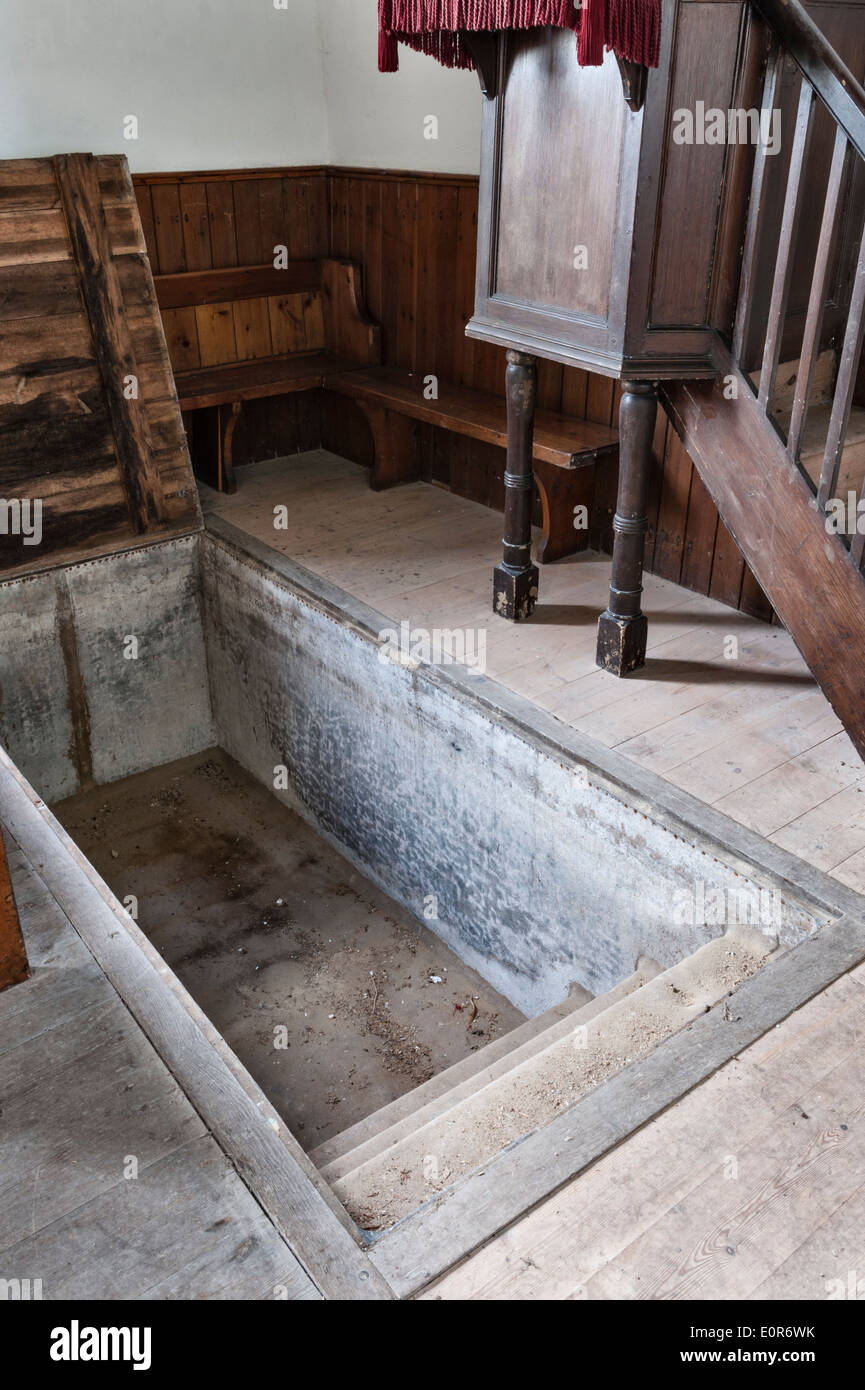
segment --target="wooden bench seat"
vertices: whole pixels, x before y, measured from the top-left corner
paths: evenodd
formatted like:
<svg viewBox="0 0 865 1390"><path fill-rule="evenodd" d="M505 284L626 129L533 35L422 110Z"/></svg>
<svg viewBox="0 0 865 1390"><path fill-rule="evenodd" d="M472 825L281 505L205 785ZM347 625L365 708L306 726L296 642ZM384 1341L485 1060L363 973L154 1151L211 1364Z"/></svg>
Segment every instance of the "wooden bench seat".
<svg viewBox="0 0 865 1390"><path fill-rule="evenodd" d="M362 305L360 268L353 262L329 258L158 276L155 285L182 411L208 411L196 435L193 455L197 473L221 490L236 490L232 456L233 435L245 401L320 389L327 374L343 376L353 368L380 362L380 328L368 318Z"/></svg>
<svg viewBox="0 0 865 1390"><path fill-rule="evenodd" d="M175 378L181 409L185 411L217 406L230 401L244 401L264 398L277 394L287 394L322 388L326 375L354 370L352 363L334 358L326 353L318 352L289 357L273 357L241 363L177 373Z"/></svg>
<svg viewBox="0 0 865 1390"><path fill-rule="evenodd" d="M245 401L322 389L353 399L365 415L372 432L375 452L372 485L376 490L418 477L413 435L418 421L503 448L508 443L505 399L445 382L436 383L436 399L427 399L428 376L380 366L380 330L363 309L360 267L349 261L327 258L288 262L281 268L265 265L159 276L155 284L182 411L202 412L195 430L193 456L197 474L221 490L236 490L232 456L233 435ZM611 428L541 409L536 414L533 468L541 503L543 535L537 558L546 563L573 553L588 537L574 528L577 507L591 508L595 464L616 461L619 441Z"/></svg>
<svg viewBox="0 0 865 1390"><path fill-rule="evenodd" d="M416 478L411 431L413 421L423 422L504 448L507 442L506 401L483 392L442 382L437 384L437 399L426 399L427 378L420 374L376 366L326 376L325 389L352 398L364 412L373 433L375 455L372 486L379 489ZM616 465L619 439L614 429L539 408L536 415L533 456L535 475L542 506L543 535L537 559L547 563L573 553L581 545L574 521L577 506L591 506L594 465L603 462Z"/></svg>

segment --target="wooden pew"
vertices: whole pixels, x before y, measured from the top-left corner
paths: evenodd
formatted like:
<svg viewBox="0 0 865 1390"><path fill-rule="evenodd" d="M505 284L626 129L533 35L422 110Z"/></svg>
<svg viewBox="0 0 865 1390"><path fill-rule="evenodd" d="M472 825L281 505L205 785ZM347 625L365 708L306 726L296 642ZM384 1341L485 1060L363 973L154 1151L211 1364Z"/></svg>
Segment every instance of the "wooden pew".
<svg viewBox="0 0 865 1390"><path fill-rule="evenodd" d="M435 399L427 399L429 377L378 366L325 377L325 389L354 399L370 423L375 449L372 487L379 489L416 479L412 434L413 420L426 423L475 439L505 448L508 439L505 400L476 390L437 381ZM588 535L575 530L576 507L591 509L595 464L617 465L619 436L610 428L540 408L536 415L533 458L535 479L541 499L543 536L536 558L545 564L571 554L588 543Z"/></svg>
<svg viewBox="0 0 865 1390"><path fill-rule="evenodd" d="M284 268L262 265L159 276L155 284L182 411L208 411L204 430L196 430L197 472L222 491L236 491L232 456L233 436L244 401L320 389L326 374L344 375L357 367L380 362L380 330L363 309L359 266L343 259L313 259L288 262Z"/></svg>
<svg viewBox="0 0 865 1390"><path fill-rule="evenodd" d="M438 381L436 399L427 399L427 377L381 366L380 329L369 319L363 306L359 266L341 259L290 261L283 270L264 265L156 277L155 284L181 407L185 411L207 411L204 430L196 429L196 471L219 490L236 490L232 456L233 435L244 401L320 389L354 400L371 427L375 451L372 486L378 489L417 479L412 432L419 421L504 448L507 440L506 402L500 397ZM537 558L546 564L575 552L589 541L586 533L575 530L575 509L591 509L595 465L617 463L619 438L611 428L541 409L537 412L534 445L534 472L541 503L543 535Z"/></svg>

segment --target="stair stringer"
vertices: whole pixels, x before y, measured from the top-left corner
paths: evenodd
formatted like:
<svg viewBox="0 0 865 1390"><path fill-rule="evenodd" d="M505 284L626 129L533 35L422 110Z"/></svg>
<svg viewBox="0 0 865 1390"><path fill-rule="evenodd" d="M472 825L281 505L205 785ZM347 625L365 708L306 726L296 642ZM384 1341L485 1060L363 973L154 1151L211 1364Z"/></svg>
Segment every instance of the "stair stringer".
<svg viewBox="0 0 865 1390"><path fill-rule="evenodd" d="M749 383L720 341L715 354L720 376L715 380L663 382L660 390L668 416L693 461L724 522L861 756L865 760L865 703L863 699L862 656L865 651L865 585L840 537L826 531L825 521L806 482L786 452L784 444L760 408ZM725 398L730 382L736 382L737 399Z"/></svg>

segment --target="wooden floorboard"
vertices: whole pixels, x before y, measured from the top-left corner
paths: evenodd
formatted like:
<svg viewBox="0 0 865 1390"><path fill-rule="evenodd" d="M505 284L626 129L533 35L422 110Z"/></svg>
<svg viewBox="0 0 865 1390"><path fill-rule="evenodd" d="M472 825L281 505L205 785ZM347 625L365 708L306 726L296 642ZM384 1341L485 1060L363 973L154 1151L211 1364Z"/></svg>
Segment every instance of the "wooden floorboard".
<svg viewBox="0 0 865 1390"><path fill-rule="evenodd" d="M863 1241L855 1220L863 1182L863 1086L862 1043L865 1038L865 990L854 972L845 975L562 1190L430 1288L423 1298L505 1300L741 1298L770 1290L769 1296L824 1300L826 1280L847 1276L850 1258Z"/></svg>
<svg viewBox="0 0 865 1390"><path fill-rule="evenodd" d="M42 1278L45 1297L75 1299L246 1299L317 1300L320 1296L250 1195L214 1139L203 1134L142 1169L134 1182L121 1179L2 1253L3 1266Z"/></svg>
<svg viewBox="0 0 865 1390"><path fill-rule="evenodd" d="M865 790L865 768L787 633L649 574L646 578L645 610L650 618L647 668L623 682L595 668L596 619L607 604L609 558L588 553L542 569L539 606L531 623L514 626L491 616L491 570L500 557L501 517L487 508L422 483L373 494L365 469L323 452L242 468L238 493L229 499L208 492L204 505L396 622L427 628L475 627L486 633L487 675L568 725L632 760L858 890L865 891L865 811L857 801ZM289 529L274 529L274 506L288 506Z"/></svg>
<svg viewBox="0 0 865 1390"><path fill-rule="evenodd" d="M121 1000L44 883L18 849L10 860L16 898L33 969L32 979L0 995L0 1278L41 1279L43 1299L318 1299L320 1295Z"/></svg>

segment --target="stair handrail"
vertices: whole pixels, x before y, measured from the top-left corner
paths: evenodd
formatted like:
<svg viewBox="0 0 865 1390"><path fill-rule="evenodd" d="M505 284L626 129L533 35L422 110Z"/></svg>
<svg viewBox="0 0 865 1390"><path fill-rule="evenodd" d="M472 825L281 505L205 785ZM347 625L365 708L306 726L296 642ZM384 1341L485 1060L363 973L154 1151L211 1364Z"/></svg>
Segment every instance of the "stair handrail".
<svg viewBox="0 0 865 1390"><path fill-rule="evenodd" d="M853 144L861 156L865 159L865 90L798 0L752 0L753 6L763 17Z"/></svg>

